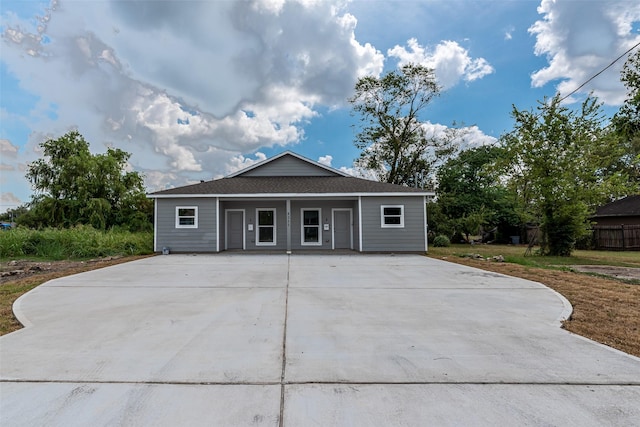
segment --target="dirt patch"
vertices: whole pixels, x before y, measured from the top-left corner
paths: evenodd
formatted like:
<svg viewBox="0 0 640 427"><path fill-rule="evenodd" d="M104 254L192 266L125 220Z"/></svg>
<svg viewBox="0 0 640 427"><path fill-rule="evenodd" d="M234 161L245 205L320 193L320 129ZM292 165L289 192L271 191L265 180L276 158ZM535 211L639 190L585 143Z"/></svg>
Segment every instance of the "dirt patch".
<svg viewBox="0 0 640 427"><path fill-rule="evenodd" d="M640 268L594 265L572 265L570 268L578 272L595 274L612 277L617 279L633 281L640 283Z"/></svg>
<svg viewBox="0 0 640 427"><path fill-rule="evenodd" d="M552 270L530 267L509 263L498 263L451 256L438 258L444 260L542 283L566 297L573 306L573 312L570 318L563 322L563 327L567 330L636 356L640 357L640 286L604 277L591 277L579 272Z"/></svg>
<svg viewBox="0 0 640 427"><path fill-rule="evenodd" d="M45 261L47 262L24 260L18 260L4 261L0 262L0 284L7 283L11 281L48 273L67 272L74 270L81 269L85 267L95 267L104 266L113 261L123 258L122 256L108 257L83 261L71 261L67 260L59 261Z"/></svg>

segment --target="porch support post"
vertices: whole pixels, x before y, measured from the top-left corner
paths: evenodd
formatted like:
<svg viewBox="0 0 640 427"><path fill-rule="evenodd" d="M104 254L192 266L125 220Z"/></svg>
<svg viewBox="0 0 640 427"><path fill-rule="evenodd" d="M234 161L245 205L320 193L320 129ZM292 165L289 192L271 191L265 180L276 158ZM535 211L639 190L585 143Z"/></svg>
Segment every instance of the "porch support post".
<svg viewBox="0 0 640 427"><path fill-rule="evenodd" d="M287 198L286 203L286 220L287 228L286 226L287 238L287 244L286 248L287 254L291 254L291 200Z"/></svg>
<svg viewBox="0 0 640 427"><path fill-rule="evenodd" d="M362 223L362 197L358 195L358 213L359 241L359 252L363 252L363 239L362 232L363 228Z"/></svg>
<svg viewBox="0 0 640 427"><path fill-rule="evenodd" d="M220 237L221 233L220 214L220 201L219 197L216 197L216 248L216 252L220 252Z"/></svg>

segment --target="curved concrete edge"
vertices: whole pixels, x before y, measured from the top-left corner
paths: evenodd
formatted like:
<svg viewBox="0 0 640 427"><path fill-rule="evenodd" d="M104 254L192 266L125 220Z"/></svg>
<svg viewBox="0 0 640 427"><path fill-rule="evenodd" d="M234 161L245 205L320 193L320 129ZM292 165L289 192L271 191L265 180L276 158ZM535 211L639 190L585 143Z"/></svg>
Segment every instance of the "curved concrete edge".
<svg viewBox="0 0 640 427"><path fill-rule="evenodd" d="M562 330L582 340L587 341L591 343L606 349L625 356L637 361L640 361L640 357L638 357L594 340L572 332L562 328ZM569 319L573 311L573 307L566 297L565 297L560 293L552 289L545 285L544 286L552 291L562 301L564 308L562 312L559 316L557 320L562 327L562 322Z"/></svg>
<svg viewBox="0 0 640 427"><path fill-rule="evenodd" d="M557 291L547 286L542 283L532 280L510 275L489 270L485 270L507 278L513 278L530 282L534 283L552 292L562 302L563 308L561 312L558 316L555 321L561 328L562 322L569 319L573 311L573 307L569 300L563 295ZM478 267L468 266L464 264L459 264L455 263L455 264L474 269L479 269ZM451 261L441 260L447 262Z"/></svg>
<svg viewBox="0 0 640 427"><path fill-rule="evenodd" d="M22 309L22 300L28 295L37 289L40 285L26 293L22 295L14 302L12 306L12 310L14 315L18 321L24 328L30 328L34 324L29 320L25 314Z"/></svg>
<svg viewBox="0 0 640 427"><path fill-rule="evenodd" d="M592 344L594 344L602 348L618 354L618 355L625 356L634 360L640 362L640 357L627 353L623 351L599 342L589 338L572 332L565 329L562 330L566 332L581 340L586 341ZM640 386L640 381L633 381L628 383L629 385Z"/></svg>
<svg viewBox="0 0 640 427"><path fill-rule="evenodd" d="M556 320L562 327L562 322L569 319L573 311L573 307L569 300L560 293L553 289L545 285L544 286L555 294L561 301L563 305L563 309Z"/></svg>

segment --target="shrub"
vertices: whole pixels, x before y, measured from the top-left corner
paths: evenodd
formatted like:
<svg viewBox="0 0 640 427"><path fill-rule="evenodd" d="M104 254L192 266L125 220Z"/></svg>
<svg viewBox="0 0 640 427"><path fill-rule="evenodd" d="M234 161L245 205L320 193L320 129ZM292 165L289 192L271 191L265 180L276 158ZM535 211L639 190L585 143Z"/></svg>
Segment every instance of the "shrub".
<svg viewBox="0 0 640 427"><path fill-rule="evenodd" d="M452 244L451 243L448 237L444 235L439 235L434 238L433 245L435 247L448 247Z"/></svg>

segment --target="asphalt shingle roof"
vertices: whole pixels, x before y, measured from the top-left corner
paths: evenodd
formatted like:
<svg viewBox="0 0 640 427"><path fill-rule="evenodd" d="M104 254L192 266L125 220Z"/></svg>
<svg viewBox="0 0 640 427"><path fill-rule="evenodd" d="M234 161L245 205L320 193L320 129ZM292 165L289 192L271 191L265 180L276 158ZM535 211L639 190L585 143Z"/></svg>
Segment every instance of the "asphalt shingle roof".
<svg viewBox="0 0 640 427"><path fill-rule="evenodd" d="M309 194L331 193L336 194L343 193L347 194L360 193L425 193L425 190L392 184L373 181L352 177L337 176L333 177L296 176L276 177L247 177L238 176L229 178L224 178L156 192L149 194L153 196L176 195L195 195L218 194L222 195L243 194L290 194L294 193Z"/></svg>
<svg viewBox="0 0 640 427"><path fill-rule="evenodd" d="M633 196L629 196L619 200L612 202L601 207L596 210L596 214L594 217L628 216L640 216L640 195L635 195Z"/></svg>

